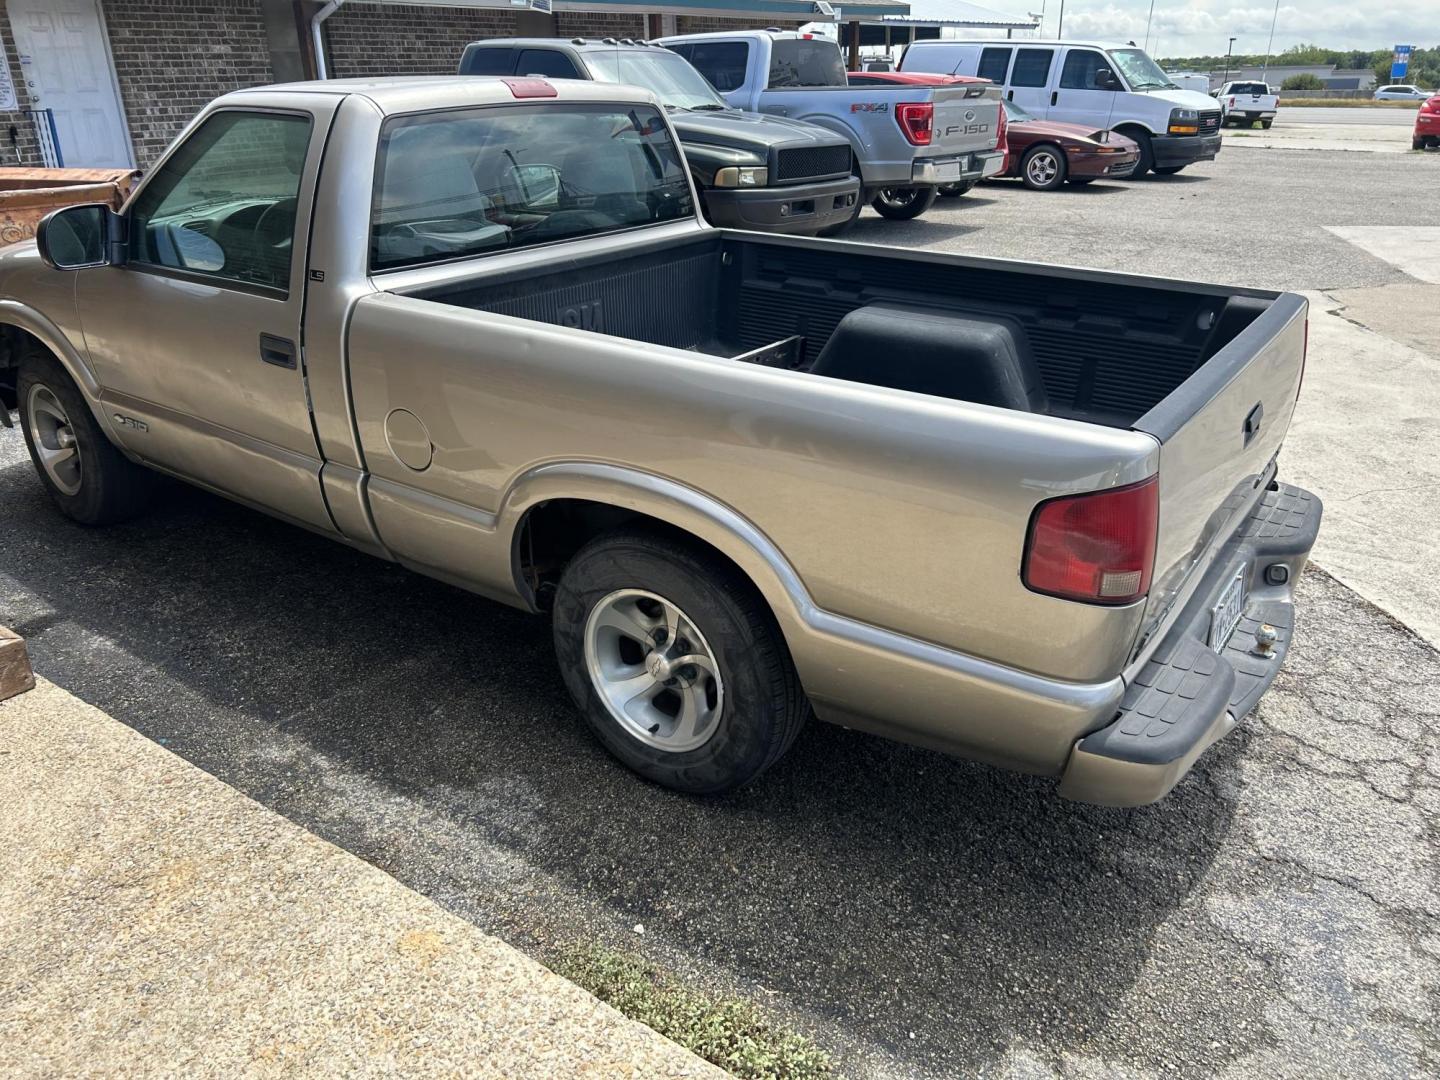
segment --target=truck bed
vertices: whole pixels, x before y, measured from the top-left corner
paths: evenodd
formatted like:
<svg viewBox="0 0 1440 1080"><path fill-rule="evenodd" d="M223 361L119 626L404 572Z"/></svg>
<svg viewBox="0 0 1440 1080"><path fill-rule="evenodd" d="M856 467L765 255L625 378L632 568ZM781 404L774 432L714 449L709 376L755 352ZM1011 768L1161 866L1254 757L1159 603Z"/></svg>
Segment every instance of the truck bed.
<svg viewBox="0 0 1440 1080"><path fill-rule="evenodd" d="M845 315L872 304L903 304L1019 327L1019 348L1029 353L1044 382L1044 405L1031 411L1117 427L1129 427L1157 406L1265 310L1269 302L1263 295L1203 286L1103 281L1061 270L1039 272L1032 266L998 269L994 262L958 265L951 259L932 261L914 253L892 258L866 246L777 242L728 233L700 239L658 244L624 256L583 257L558 269L475 279L413 294L444 303L692 351L803 370L811 369ZM876 354L868 383L885 386L887 357Z"/></svg>

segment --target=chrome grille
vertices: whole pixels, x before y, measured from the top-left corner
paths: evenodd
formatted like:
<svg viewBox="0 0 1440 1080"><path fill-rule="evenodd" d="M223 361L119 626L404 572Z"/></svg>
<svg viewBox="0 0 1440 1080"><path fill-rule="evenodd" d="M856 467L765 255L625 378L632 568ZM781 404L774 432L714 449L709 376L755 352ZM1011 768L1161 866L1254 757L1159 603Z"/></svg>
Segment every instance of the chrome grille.
<svg viewBox="0 0 1440 1080"><path fill-rule="evenodd" d="M779 150L775 182L782 183L848 174L851 170L851 148L847 145L824 147L802 147Z"/></svg>

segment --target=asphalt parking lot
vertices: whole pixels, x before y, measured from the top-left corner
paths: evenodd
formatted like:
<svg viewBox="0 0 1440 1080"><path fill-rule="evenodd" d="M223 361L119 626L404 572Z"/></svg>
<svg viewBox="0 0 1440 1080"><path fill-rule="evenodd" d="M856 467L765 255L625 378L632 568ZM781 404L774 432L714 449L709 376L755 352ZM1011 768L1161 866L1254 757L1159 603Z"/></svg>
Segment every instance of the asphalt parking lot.
<svg viewBox="0 0 1440 1080"><path fill-rule="evenodd" d="M1440 900L1435 865L1440 846L1440 653L1396 618L1320 568L1301 586L1297 645L1262 707L1161 805L1128 812L1059 802L1053 785L815 723L776 770L729 800L691 800L648 786L611 761L583 732L556 673L545 623L420 578L201 493L178 489L152 517L101 532L76 528L49 507L14 430L0 428L0 619L27 636L37 671L289 818L543 959L557 943L592 936L637 949L694 980L750 994L831 1049L846 1076L1432 1076L1440 1067ZM908 225L864 216L852 239L1308 291L1410 289L1418 281L1394 262L1330 230L1412 225L1440 176L1440 156L1242 148L1173 179L1044 194L991 184ZM1416 380L1440 374L1440 352L1423 333L1407 345L1431 359ZM1434 422L1406 452L1439 456Z"/></svg>

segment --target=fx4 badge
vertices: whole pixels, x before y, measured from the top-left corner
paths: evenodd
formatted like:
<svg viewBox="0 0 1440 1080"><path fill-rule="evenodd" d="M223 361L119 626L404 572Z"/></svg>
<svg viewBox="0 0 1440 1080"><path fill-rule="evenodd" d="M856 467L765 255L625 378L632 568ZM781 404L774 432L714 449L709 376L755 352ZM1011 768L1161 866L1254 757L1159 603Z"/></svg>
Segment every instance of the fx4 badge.
<svg viewBox="0 0 1440 1080"><path fill-rule="evenodd" d="M852 114L859 113L889 113L890 106L888 102L860 102L851 104L850 111Z"/></svg>
<svg viewBox="0 0 1440 1080"><path fill-rule="evenodd" d="M149 432L148 424L136 418L117 413L115 413L112 418L116 424L122 427L127 427L140 432Z"/></svg>

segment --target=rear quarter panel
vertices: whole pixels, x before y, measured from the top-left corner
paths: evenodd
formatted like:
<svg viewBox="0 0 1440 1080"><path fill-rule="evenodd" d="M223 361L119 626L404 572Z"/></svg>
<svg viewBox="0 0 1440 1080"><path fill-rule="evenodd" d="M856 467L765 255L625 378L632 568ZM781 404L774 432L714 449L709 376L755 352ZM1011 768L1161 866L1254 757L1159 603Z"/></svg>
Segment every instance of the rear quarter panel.
<svg viewBox="0 0 1440 1080"><path fill-rule="evenodd" d="M387 547L495 595L515 588L508 554L483 549L510 541L487 533L519 483L538 466L562 462L610 463L673 480L740 514L778 546L820 609L1029 672L1078 681L1111 678L1125 665L1143 607L1094 608L1028 592L1020 582L1020 560L1031 511L1045 497L1139 480L1154 471L1158 445L1145 435L781 371L393 294L378 294L357 303L349 332L349 367L359 433L367 467L397 498L374 508ZM400 463L387 445L385 418L396 407L415 413L427 426L435 448L433 465L417 473Z"/></svg>

